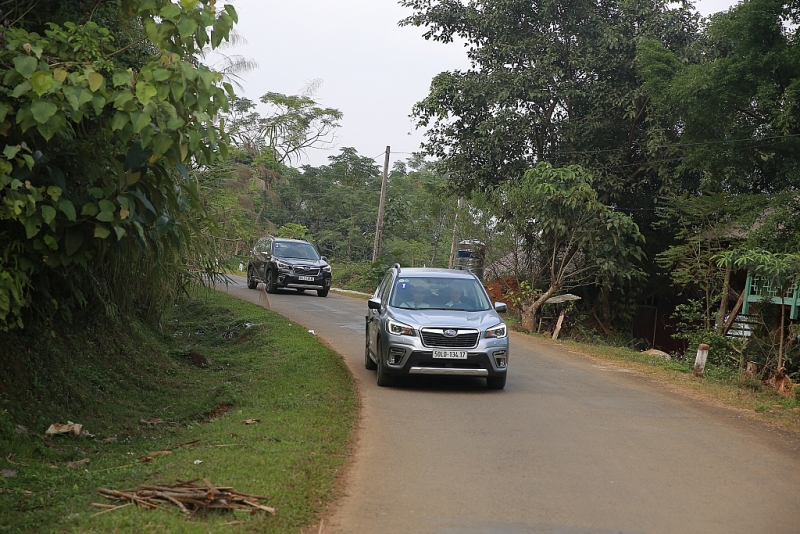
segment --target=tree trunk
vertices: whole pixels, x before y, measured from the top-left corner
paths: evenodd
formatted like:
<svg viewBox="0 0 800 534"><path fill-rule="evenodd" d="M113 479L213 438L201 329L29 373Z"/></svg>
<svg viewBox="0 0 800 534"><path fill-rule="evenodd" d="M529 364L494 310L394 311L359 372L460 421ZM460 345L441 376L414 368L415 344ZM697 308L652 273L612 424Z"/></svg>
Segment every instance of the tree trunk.
<svg viewBox="0 0 800 534"><path fill-rule="evenodd" d="M717 332L722 333L724 326L726 312L727 314L728 297L731 273L731 268L728 264L726 268L721 298L720 307L718 314L716 325Z"/></svg>
<svg viewBox="0 0 800 534"><path fill-rule="evenodd" d="M548 290L537 298L534 298L532 302L522 303L521 326L524 331L531 333L534 331L535 324L535 320L539 307L545 303L556 291L556 287L551 286Z"/></svg>
<svg viewBox="0 0 800 534"><path fill-rule="evenodd" d="M776 373L776 377L780 373L783 366L784 335L785 317L785 311L784 300L785 292L784 288L781 288L781 318L779 334L779 349Z"/></svg>
<svg viewBox="0 0 800 534"><path fill-rule="evenodd" d="M728 333L739 312L743 305L746 296L744 289L740 295L726 322L725 323L721 333L724 337Z"/></svg>

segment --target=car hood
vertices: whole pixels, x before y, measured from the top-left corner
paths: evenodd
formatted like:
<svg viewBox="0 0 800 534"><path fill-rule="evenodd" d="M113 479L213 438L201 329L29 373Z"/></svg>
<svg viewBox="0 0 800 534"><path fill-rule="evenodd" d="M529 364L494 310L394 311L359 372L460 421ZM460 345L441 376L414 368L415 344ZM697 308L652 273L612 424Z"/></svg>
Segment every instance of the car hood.
<svg viewBox="0 0 800 534"><path fill-rule="evenodd" d="M432 309L410 310L392 308L392 314L395 320L416 328L425 327L443 327L472 328L482 330L489 328L503 322L497 312L493 310L470 312Z"/></svg>

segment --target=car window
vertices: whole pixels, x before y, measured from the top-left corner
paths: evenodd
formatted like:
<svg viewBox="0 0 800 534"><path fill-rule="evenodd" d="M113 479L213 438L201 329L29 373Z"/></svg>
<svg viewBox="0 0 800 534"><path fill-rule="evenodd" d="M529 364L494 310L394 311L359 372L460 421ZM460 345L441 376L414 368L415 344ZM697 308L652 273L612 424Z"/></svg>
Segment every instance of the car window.
<svg viewBox="0 0 800 534"><path fill-rule="evenodd" d="M254 248L257 252L264 253L269 253L271 241L271 239L265 238L260 238L256 243Z"/></svg>
<svg viewBox="0 0 800 534"><path fill-rule="evenodd" d="M390 305L394 307L409 309L450 309L460 311L484 311L491 308L491 304L480 282L475 279L435 277L405 277L401 274L395 282Z"/></svg>
<svg viewBox="0 0 800 534"><path fill-rule="evenodd" d="M319 260L320 256L314 246L309 243L289 242L275 241L273 248L273 253L278 256L286 258L291 258L313 260Z"/></svg>
<svg viewBox="0 0 800 534"><path fill-rule="evenodd" d="M389 272L384 278L382 285L378 294L382 304L384 306L387 304L391 288L392 272Z"/></svg>

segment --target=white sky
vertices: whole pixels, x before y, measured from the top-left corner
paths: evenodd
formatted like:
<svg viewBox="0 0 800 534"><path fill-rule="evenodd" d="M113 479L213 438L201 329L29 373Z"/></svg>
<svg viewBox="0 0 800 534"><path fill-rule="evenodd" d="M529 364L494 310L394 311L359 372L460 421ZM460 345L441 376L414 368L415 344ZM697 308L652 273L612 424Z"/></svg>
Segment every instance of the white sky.
<svg viewBox="0 0 800 534"><path fill-rule="evenodd" d="M243 90L238 93L255 101L268 91L298 95L306 85L316 79L323 80L315 98L322 106L338 108L344 115L335 148L328 150L310 150L302 162L316 166L328 163L328 156L338 153L340 147L355 147L360 155L373 158L382 166L385 147L391 145L392 161L404 160L417 150L424 137L422 131L416 130L409 116L413 105L427 95L431 79L442 71L469 68L464 48L458 44L440 44L422 39L423 28L398 26L398 21L410 14L411 10L399 6L396 0L220 0L218 4L233 3L239 15L237 30L249 42L230 52L254 59L260 65L257 70L244 75ZM694 4L701 14L706 15L723 10L734 4L735 0L700 0Z"/></svg>

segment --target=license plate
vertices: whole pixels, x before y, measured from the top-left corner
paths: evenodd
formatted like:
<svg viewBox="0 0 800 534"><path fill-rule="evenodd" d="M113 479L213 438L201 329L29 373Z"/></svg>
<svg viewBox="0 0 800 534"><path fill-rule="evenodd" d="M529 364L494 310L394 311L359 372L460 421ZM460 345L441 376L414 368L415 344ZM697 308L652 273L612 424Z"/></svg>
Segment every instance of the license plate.
<svg viewBox="0 0 800 534"><path fill-rule="evenodd" d="M298 277L300 281L314 281L315 279L314 277L310 276L300 276Z"/></svg>
<svg viewBox="0 0 800 534"><path fill-rule="evenodd" d="M456 359L467 359L467 351L441 350L433 350L433 358Z"/></svg>

